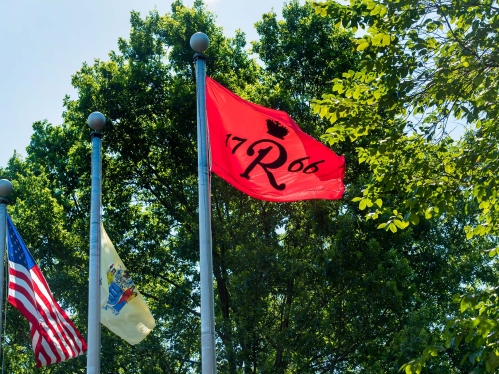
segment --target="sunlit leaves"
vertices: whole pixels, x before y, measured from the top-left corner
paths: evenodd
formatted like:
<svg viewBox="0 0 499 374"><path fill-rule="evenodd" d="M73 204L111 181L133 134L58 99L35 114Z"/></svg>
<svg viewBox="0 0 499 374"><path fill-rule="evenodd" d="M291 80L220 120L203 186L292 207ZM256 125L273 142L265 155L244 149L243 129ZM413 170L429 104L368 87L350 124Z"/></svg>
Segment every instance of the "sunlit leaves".
<svg viewBox="0 0 499 374"><path fill-rule="evenodd" d="M471 6L456 7L449 3L437 5L431 1L408 5L403 2L380 2L369 0L354 0L348 5L341 5L331 1L317 5L317 11L327 9L327 16L341 21L344 26L362 26L366 32L356 39L356 50L363 54L361 68L347 73L333 81L332 93L312 102L312 109L334 124L322 137L333 145L347 138L355 142L375 131L381 131L393 139L385 145L372 144L368 147L358 147L359 162L368 164L376 176L373 183L384 188L374 189L367 185L368 197L374 201L378 196L373 192L396 188L408 196L400 209L416 223L420 217L431 218L452 212L456 193L464 194L467 198L476 199L483 213L484 223L469 235L484 235L494 229L493 209L482 202L495 198L488 193L490 187L480 188L482 181L490 186L486 179L478 176L481 170L494 168L485 162L480 148L487 142L483 137L478 142L468 138L459 144L437 131L443 131L451 114L470 123L475 122L488 137L494 133L486 130L493 123L487 120L485 129L482 117L486 112L488 117L497 117L499 106L483 104L496 100L498 90L494 91L497 69L487 67L497 54L492 41L496 36L498 19L482 8ZM438 17L425 18L432 6L438 9ZM496 153L486 152L486 162L496 162ZM478 168L470 160L478 154L482 155ZM486 51L479 60L476 55L480 49ZM421 116L419 124L414 116ZM473 148L466 144L472 140ZM484 178L491 178L487 171ZM483 30L490 30L487 35Z"/></svg>
<svg viewBox="0 0 499 374"><path fill-rule="evenodd" d="M423 220L452 220L461 208L470 218L464 230L470 249L476 240L496 241L499 230L499 210L497 200L497 173L499 169L498 132L499 104L499 22L497 2L451 1L390 1L352 0L348 3L328 1L316 5L316 11L345 27L356 29L355 50L362 57L359 69L333 81L332 91L312 103L313 110L331 121L332 126L322 137L331 144L349 140L357 144L358 163L369 167L373 174L356 199L367 220L378 219L378 229L397 232L410 224L417 225ZM466 361L487 372L495 370L498 361L496 349L489 346L483 334L496 334L499 327L486 321L471 319L466 315L461 321L476 332L464 334L453 328L448 328L449 337L457 346L461 339L480 348L466 355ZM425 354L402 368L408 373L420 372L432 355ZM447 135L456 119L471 130L458 140ZM479 307L481 315L494 311L496 298L493 303L485 303ZM460 307L465 315L473 309L464 298ZM366 143L365 138L377 134L381 140ZM402 198L396 201L387 199L393 192ZM367 203L383 199L383 206ZM487 252L495 260L497 249Z"/></svg>

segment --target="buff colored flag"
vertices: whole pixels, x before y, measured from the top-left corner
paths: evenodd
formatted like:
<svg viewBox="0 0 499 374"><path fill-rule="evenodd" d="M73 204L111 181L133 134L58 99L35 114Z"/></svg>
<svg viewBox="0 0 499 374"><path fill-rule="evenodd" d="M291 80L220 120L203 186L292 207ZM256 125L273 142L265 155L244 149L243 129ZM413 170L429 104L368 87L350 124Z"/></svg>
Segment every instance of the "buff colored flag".
<svg viewBox="0 0 499 374"><path fill-rule="evenodd" d="M130 277L126 268L117 253L103 226L101 226L101 278L102 282L101 297L101 323L130 344L135 345L142 341L150 332L155 326L155 321L144 299Z"/></svg>

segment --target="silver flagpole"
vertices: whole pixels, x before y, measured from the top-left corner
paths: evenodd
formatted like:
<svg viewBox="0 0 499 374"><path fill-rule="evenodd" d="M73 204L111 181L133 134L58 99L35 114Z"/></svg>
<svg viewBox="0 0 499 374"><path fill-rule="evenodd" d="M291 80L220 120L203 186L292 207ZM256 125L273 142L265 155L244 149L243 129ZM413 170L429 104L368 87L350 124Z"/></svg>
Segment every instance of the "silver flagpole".
<svg viewBox="0 0 499 374"><path fill-rule="evenodd" d="M196 67L197 124L198 168L199 219L200 264L201 314L201 350L202 374L216 374L215 332L214 313L213 274L212 251L211 218L211 211L210 190L208 137L206 115L206 98L205 94L206 78L205 56L201 53L209 47L209 38L203 33L198 32L191 37L190 44L193 50L197 52L194 56Z"/></svg>
<svg viewBox="0 0 499 374"><path fill-rule="evenodd" d="M4 262L5 256L6 230L6 215L7 211L6 207L9 202L6 197L9 196L13 189L11 182L3 178L0 182L0 347L1 347L2 336L3 330L2 331L3 321L2 317L3 307L3 294L4 286L3 282L4 278L5 260ZM0 348L1 351L4 348Z"/></svg>
<svg viewBox="0 0 499 374"><path fill-rule="evenodd" d="M88 318L87 357L87 374L100 374L100 317L101 313L100 290L100 260L101 242L100 238L101 218L101 145L102 131L106 121L104 116L99 112L92 112L88 118L88 125L93 130L91 134L92 146L91 185L90 229L89 277Z"/></svg>

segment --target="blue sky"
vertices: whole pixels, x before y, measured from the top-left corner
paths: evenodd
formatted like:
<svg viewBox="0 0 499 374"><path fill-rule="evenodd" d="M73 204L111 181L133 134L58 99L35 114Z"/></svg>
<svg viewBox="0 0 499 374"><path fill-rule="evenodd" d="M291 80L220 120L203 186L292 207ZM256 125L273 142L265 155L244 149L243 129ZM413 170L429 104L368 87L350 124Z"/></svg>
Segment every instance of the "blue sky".
<svg viewBox="0 0 499 374"><path fill-rule="evenodd" d="M79 1L57 0L1 0L0 8L0 166L5 167L15 150L25 157L32 132L32 122L45 119L56 126L62 122L63 98L67 94L75 99L76 93L71 84L71 77L81 66L83 62L92 63L95 58L106 60L110 50L117 50L117 42L119 37L129 38L129 15L131 10L137 10L144 16L155 7L162 15L170 10L171 0L93 0ZM206 0L207 8L218 15L218 24L224 27L226 36L234 36L235 30L240 29L246 33L248 41L258 39L253 25L265 13L273 9L280 15L284 0ZM189 6L193 5L193 0L184 0L184 4Z"/></svg>

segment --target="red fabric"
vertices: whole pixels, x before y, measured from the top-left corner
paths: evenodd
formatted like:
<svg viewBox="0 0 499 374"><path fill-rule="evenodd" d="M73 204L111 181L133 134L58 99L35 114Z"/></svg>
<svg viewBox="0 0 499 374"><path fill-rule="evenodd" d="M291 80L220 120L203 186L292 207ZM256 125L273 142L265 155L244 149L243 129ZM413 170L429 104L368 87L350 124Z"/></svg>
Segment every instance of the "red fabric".
<svg viewBox="0 0 499 374"><path fill-rule="evenodd" d="M257 199L279 202L285 202L312 199L340 199L344 191L344 183L345 161L343 156L338 156L330 149L302 131L286 112L266 108L244 100L208 77L206 88L207 117L212 161L212 171L229 183L243 192Z"/></svg>
<svg viewBox="0 0 499 374"><path fill-rule="evenodd" d="M17 308L30 324L30 332L37 368L67 360L83 354L87 349L86 343L77 329L66 313L54 298L46 281L38 266L27 248L9 216L7 214L7 227L9 270L9 283L8 300L10 304Z"/></svg>

